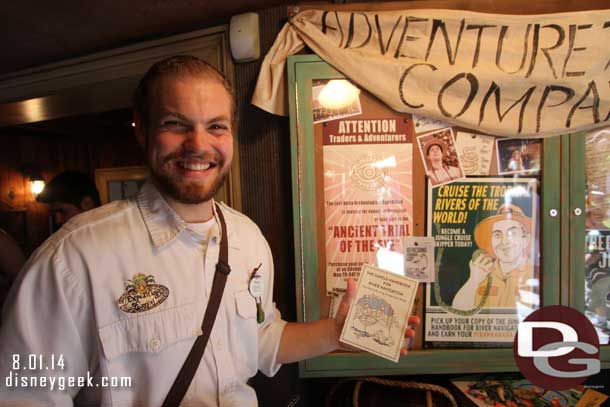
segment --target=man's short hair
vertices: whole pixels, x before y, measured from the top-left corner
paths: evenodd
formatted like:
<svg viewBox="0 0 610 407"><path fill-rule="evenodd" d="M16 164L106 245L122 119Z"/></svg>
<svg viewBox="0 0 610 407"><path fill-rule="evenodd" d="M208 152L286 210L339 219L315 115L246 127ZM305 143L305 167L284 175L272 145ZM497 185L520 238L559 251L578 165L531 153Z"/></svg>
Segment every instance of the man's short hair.
<svg viewBox="0 0 610 407"><path fill-rule="evenodd" d="M425 155L428 156L429 156L429 152L432 147L434 146L438 146L443 154L444 156L445 150L445 146L441 141L435 140L431 140L433 141L428 142L425 147Z"/></svg>
<svg viewBox="0 0 610 407"><path fill-rule="evenodd" d="M235 131L237 122L237 104L235 95L232 86L222 73L208 63L196 57L188 55L178 55L160 61L154 64L146 73L139 83L133 97L133 108L135 113L141 122L145 131L149 130L151 117L150 118L151 95L153 87L159 79L166 76L171 77L200 77L216 80L223 85L230 98L231 104L231 120L232 130Z"/></svg>
<svg viewBox="0 0 610 407"><path fill-rule="evenodd" d="M78 171L66 171L57 175L48 183L40 194L35 198L39 202L49 203L60 202L72 204L80 209L82 200L86 197L92 198L97 206L101 205L98 191L94 183L88 175Z"/></svg>

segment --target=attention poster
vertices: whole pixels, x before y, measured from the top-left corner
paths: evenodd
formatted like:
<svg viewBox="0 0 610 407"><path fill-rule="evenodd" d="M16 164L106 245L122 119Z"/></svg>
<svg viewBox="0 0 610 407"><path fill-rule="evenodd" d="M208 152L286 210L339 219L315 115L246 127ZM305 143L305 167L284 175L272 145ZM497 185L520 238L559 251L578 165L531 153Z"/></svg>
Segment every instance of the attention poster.
<svg viewBox="0 0 610 407"><path fill-rule="evenodd" d="M409 221L412 207L411 188L409 181L411 177L412 147L407 126L400 117L358 120L338 120L325 123L323 156L324 168L324 185L327 291L332 292L344 291L347 277L357 278L363 263L376 264L376 253L380 247L402 253L402 239L411 234Z"/></svg>

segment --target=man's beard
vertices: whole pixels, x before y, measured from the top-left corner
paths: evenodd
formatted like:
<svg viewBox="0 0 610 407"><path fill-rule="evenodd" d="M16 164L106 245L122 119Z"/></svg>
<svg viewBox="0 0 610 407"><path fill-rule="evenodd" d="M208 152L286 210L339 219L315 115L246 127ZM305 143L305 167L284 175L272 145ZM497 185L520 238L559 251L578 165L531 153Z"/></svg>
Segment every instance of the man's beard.
<svg viewBox="0 0 610 407"><path fill-rule="evenodd" d="M185 204L199 204L211 200L222 185L228 172L228 167L224 169L225 161L220 154L214 154L212 158L215 163L213 170L219 169L218 175L208 189L194 181L190 182L181 177L177 174L170 174L162 169L168 165L173 165L177 167L176 161L185 160L190 158L195 159L204 159L209 158L209 154L177 153L172 153L164 158L160 168L155 168L151 165L149 165L152 177L162 192L176 201ZM176 171L181 171L181 168Z"/></svg>

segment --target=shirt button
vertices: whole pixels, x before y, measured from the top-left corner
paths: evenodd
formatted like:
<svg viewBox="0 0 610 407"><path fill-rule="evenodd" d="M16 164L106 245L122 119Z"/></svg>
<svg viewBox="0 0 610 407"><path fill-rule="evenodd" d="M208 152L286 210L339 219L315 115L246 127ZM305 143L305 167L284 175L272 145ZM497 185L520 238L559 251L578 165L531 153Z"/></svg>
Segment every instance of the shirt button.
<svg viewBox="0 0 610 407"><path fill-rule="evenodd" d="M216 343L216 344L218 351L222 351L222 343L219 339Z"/></svg>
<svg viewBox="0 0 610 407"><path fill-rule="evenodd" d="M153 352L157 352L160 348L161 344L161 342L158 338L154 338L150 340L149 344L150 348Z"/></svg>

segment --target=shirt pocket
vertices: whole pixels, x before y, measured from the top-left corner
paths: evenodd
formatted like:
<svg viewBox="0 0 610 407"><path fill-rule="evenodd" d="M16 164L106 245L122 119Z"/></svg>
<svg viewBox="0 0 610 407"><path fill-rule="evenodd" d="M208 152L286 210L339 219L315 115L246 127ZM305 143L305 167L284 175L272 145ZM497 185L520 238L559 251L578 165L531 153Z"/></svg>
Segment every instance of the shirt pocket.
<svg viewBox="0 0 610 407"><path fill-rule="evenodd" d="M195 337L201 334L202 315L199 303L192 303L129 318L119 320L98 330L105 358L110 361L116 357L128 352L160 352L175 343L182 340Z"/></svg>
<svg viewBox="0 0 610 407"><path fill-rule="evenodd" d="M245 319L255 319L257 315L257 305L255 300L252 296L248 290L243 290L235 292L234 297L237 314L241 317Z"/></svg>

